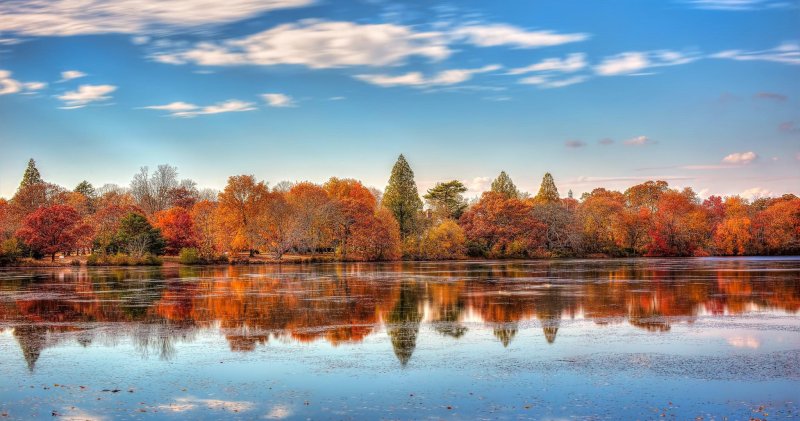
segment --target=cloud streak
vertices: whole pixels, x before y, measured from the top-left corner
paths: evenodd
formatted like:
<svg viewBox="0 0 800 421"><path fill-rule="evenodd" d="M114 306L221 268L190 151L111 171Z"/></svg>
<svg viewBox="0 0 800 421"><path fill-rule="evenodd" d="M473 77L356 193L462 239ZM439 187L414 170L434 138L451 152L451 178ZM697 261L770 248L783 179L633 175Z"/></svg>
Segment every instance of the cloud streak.
<svg viewBox="0 0 800 421"><path fill-rule="evenodd" d="M186 118L191 118L200 115L209 115L233 112L242 112L256 110L255 103L232 99L205 106L199 106L191 103L181 102L174 102L167 104L141 107L144 109L167 111L170 116Z"/></svg>
<svg viewBox="0 0 800 421"><path fill-rule="evenodd" d="M67 36L91 34L120 33L138 33L197 27L201 26L234 22L275 10L302 7L312 4L313 0L173 0L169 1L155 0L116 0L112 1L98 0L7 0L0 3L0 33L10 33L27 36Z"/></svg>
<svg viewBox="0 0 800 421"><path fill-rule="evenodd" d="M476 74L485 73L498 70L502 67L498 65L488 65L480 68L470 69L454 69L442 71L431 76L425 76L420 72L410 72L398 75L374 74L363 74L354 76L358 79L377 86L386 87L408 86L419 88L424 88L436 86L444 86L453 85L464 82L471 79Z"/></svg>
<svg viewBox="0 0 800 421"><path fill-rule="evenodd" d="M698 56L670 50L659 50L655 51L635 51L625 52L612 56L605 57L601 63L597 65L594 69L597 74L603 76L637 75L648 69L669 66L673 66L691 63L699 58Z"/></svg>
<svg viewBox="0 0 800 421"><path fill-rule="evenodd" d="M57 96L57 98L64 102L64 109L68 109L81 108L91 103L104 101L112 98L109 94L115 91L117 87L113 85L80 85L78 89L73 91L69 91L61 95Z"/></svg>

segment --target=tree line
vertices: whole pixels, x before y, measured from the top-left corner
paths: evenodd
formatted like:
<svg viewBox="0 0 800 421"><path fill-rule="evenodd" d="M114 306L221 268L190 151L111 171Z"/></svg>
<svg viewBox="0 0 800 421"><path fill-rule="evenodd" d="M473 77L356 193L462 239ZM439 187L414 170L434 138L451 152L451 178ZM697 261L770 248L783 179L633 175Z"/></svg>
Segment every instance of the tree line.
<svg viewBox="0 0 800 421"><path fill-rule="evenodd" d="M112 184L98 189L85 180L71 190L44 181L31 158L16 194L9 200L0 199L0 263L11 263L23 256L55 260L57 254L90 256L89 263L155 263L160 255L179 255L185 264L244 259L262 253L278 261L288 254L350 261L463 259L467 257L508 258L749 255L800 254L800 198L792 194L749 201L738 196L700 198L691 188L673 189L664 181L650 181L630 187L623 192L597 188L578 199L560 196L552 175L546 173L536 196L519 191L505 171L492 182L491 189L472 201L465 199L466 187L457 180L438 183L420 197L409 163L401 154L392 170L385 192L365 187L359 180L332 178L323 184L282 182L273 187L251 175L231 176L222 192L199 188L193 180L179 180L176 167L161 165L152 172L144 166L126 189Z"/></svg>

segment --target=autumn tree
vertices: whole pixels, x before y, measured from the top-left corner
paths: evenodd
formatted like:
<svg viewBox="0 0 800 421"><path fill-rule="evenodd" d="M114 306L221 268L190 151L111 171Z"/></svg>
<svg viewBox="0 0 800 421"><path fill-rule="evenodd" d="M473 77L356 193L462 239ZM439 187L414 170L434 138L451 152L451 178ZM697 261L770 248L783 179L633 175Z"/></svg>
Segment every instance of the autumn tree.
<svg viewBox="0 0 800 421"><path fill-rule="evenodd" d="M456 180L438 183L432 188L428 190L424 197L436 219L459 219L467 207L467 203L463 196L467 189L460 181Z"/></svg>
<svg viewBox="0 0 800 421"><path fill-rule="evenodd" d="M354 234L356 224L374 213L376 209L376 202L374 197L367 188L362 185L359 181L351 179L340 179L333 177L323 187L332 199L331 222L334 239L337 245L337 250L342 258L347 259L347 252L351 249L349 243Z"/></svg>
<svg viewBox="0 0 800 421"><path fill-rule="evenodd" d="M660 256L690 256L704 246L703 240L707 231L707 218L706 214L699 205L696 196L692 190L687 188L683 191L668 190L659 194L659 198L657 202L650 233L650 240L646 250L649 255Z"/></svg>
<svg viewBox="0 0 800 421"><path fill-rule="evenodd" d="M426 231L421 241L421 258L431 260L445 260L460 259L464 257L466 253L466 236L463 229L452 219L445 219L440 223L432 227Z"/></svg>
<svg viewBox="0 0 800 421"><path fill-rule="evenodd" d="M495 192L484 192L479 201L464 213L460 220L468 240L471 244L471 254L479 254L491 257L518 257L531 255L534 249L541 244L542 224L533 217L531 207L519 199Z"/></svg>
<svg viewBox="0 0 800 421"><path fill-rule="evenodd" d="M743 199L737 196L733 196L725 199L723 206L724 215L721 221L718 221L713 230L713 244L715 249L718 254L732 255L743 255L747 253L751 247L751 219L749 215L748 203ZM705 205L704 208L708 209Z"/></svg>
<svg viewBox="0 0 800 421"><path fill-rule="evenodd" d="M520 192L505 171L501 171L498 177L491 183L491 187L490 191L496 193L503 195L508 198L520 198L521 196Z"/></svg>
<svg viewBox="0 0 800 421"><path fill-rule="evenodd" d="M77 238L84 235L85 231L92 230L89 226L80 223L80 216L73 208L63 205L55 205L46 207L41 207L26 217L21 228L15 234L29 247L40 251L51 256L51 261L55 260L56 253L69 250L74 247Z"/></svg>
<svg viewBox="0 0 800 421"><path fill-rule="evenodd" d="M422 209L422 201L419 196L416 184L414 180L414 174L402 153L393 167L389 181L384 193L381 204L392 212L399 224L402 239L417 232L419 221L419 215Z"/></svg>
<svg viewBox="0 0 800 421"><path fill-rule="evenodd" d="M332 231L330 226L333 213L333 204L325 189L315 184L303 181L292 186L285 195L291 207L294 218L294 237L297 243L297 247L302 251L308 251L314 254L327 242L332 239Z"/></svg>
<svg viewBox="0 0 800 421"><path fill-rule="evenodd" d="M620 246L624 245L625 229L624 215L625 209L625 198L620 192L612 191L601 188L597 188L583 198L578 210L578 218L583 238L584 250L589 253L605 253L613 255L620 254Z"/></svg>
<svg viewBox="0 0 800 421"><path fill-rule="evenodd" d="M219 195L219 203L216 210L216 219L219 225L220 237L223 248L230 251L247 250L251 257L261 244L261 236L259 232L259 217L263 212L270 192L265 183L258 181L251 175L230 176L226 187Z"/></svg>
<svg viewBox="0 0 800 421"><path fill-rule="evenodd" d="M216 203L206 200L195 203L191 211L191 216L195 230L198 250L201 258L207 261L213 261L217 256L217 238L218 234L217 229L217 225L214 219Z"/></svg>
<svg viewBox="0 0 800 421"><path fill-rule="evenodd" d="M101 208L88 218L88 222L94 229L93 244L93 248L103 254L120 251L120 247L116 244L117 234L120 229L122 219L128 214L142 211L130 205L120 205L110 204Z"/></svg>
<svg viewBox="0 0 800 421"><path fill-rule="evenodd" d="M346 246L348 250L343 254L350 260L374 261L391 260L398 260L401 256L401 247L400 228L391 211L385 208L380 208L374 213L365 215L356 221L352 227L352 235Z"/></svg>
<svg viewBox="0 0 800 421"><path fill-rule="evenodd" d="M754 239L756 249L759 253L778 254L800 254L800 198L790 196L772 201L761 211L755 216L754 226L756 233Z"/></svg>
<svg viewBox="0 0 800 421"><path fill-rule="evenodd" d="M279 191L273 191L268 193L264 196L263 207L261 212L257 214L255 222L256 232L258 243L262 245L269 251L270 251L275 259L280 260L284 254L292 248L295 242L295 223L291 205L287 201L284 193Z"/></svg>
<svg viewBox="0 0 800 421"><path fill-rule="evenodd" d="M184 248L197 247L197 236L195 230L194 223L188 210L176 206L163 211L159 211L154 214L154 227L160 229L166 243L165 253L169 255L176 255Z"/></svg>

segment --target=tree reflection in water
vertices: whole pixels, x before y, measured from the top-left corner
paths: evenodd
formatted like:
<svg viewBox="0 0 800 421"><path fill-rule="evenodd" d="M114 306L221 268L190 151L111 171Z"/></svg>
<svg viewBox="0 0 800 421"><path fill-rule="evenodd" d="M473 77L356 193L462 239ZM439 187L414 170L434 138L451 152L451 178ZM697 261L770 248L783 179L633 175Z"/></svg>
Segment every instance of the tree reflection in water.
<svg viewBox="0 0 800 421"><path fill-rule="evenodd" d="M503 346L508 346L519 333L521 323L531 322L541 326L547 343L554 344L563 319L586 318L600 326L623 321L651 332L667 332L674 321L691 321L701 315L741 314L749 311L774 310L796 313L800 307L800 270L795 259L645 259L593 261L367 264L335 264L300 266L275 266L132 269L69 269L0 272L0 329L11 328L31 371L43 350L71 340L87 347L98 341L111 345L129 339L142 356L174 357L178 341L192 342L200 330L217 331L226 338L232 351L249 352L275 338L285 341L309 342L323 340L333 345L361 342L384 326L399 362L405 366L412 358L422 328L428 326L435 332L456 339L466 336L471 328L490 329Z"/></svg>

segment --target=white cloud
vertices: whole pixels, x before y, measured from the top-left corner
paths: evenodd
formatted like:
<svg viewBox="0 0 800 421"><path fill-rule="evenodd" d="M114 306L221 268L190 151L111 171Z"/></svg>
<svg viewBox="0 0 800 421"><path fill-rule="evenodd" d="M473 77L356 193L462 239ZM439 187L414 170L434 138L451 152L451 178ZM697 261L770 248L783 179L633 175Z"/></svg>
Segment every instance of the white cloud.
<svg viewBox="0 0 800 421"><path fill-rule="evenodd" d="M772 49L751 51L735 50L727 50L711 55L712 58L725 59L730 59L740 61L763 61L774 62L793 65L800 65L800 44L793 42L786 42Z"/></svg>
<svg viewBox="0 0 800 421"><path fill-rule="evenodd" d="M549 58L528 66L510 69L507 74L510 75L516 75L537 72L555 72L572 73L583 69L587 66L586 59L586 55L583 53L573 53L563 59L559 58Z"/></svg>
<svg viewBox="0 0 800 421"><path fill-rule="evenodd" d="M699 9L738 11L754 10L768 8L784 8L789 6L789 3L784 0L772 1L774 0L690 0L689 2Z"/></svg>
<svg viewBox="0 0 800 421"><path fill-rule="evenodd" d="M90 103L102 101L112 98L108 94L113 92L118 88L113 85L80 85L78 89L74 91L69 91L56 97L65 103L65 108L69 109L76 108L80 108Z"/></svg>
<svg viewBox="0 0 800 421"><path fill-rule="evenodd" d="M16 93L22 90L22 84L18 81L11 78L12 72L5 70L0 70L0 95L3 95Z"/></svg>
<svg viewBox="0 0 800 421"><path fill-rule="evenodd" d="M208 25L235 22L273 10L306 6L312 4L313 0L166 0L36 0L18 1L10 0L0 2L0 33L12 33L30 36L66 36L86 34L117 33L141 33L176 28L187 28Z"/></svg>
<svg viewBox="0 0 800 421"><path fill-rule="evenodd" d="M745 190L739 195L748 199L756 199L766 197L770 197L774 195L774 193L767 189L760 187L754 187Z"/></svg>
<svg viewBox="0 0 800 421"><path fill-rule="evenodd" d="M509 24L488 24L484 25L470 25L457 28L451 32L451 36L457 40L462 39L466 42L482 47L491 47L505 45L521 48L534 48L559 45L587 40L590 35L585 33L578 33L560 34L549 30L529 31Z"/></svg>
<svg viewBox="0 0 800 421"><path fill-rule="evenodd" d="M257 108L254 103L232 99L203 107L194 104L183 102L174 102L163 105L146 106L141 108L147 109L168 111L170 116L189 118L199 115L206 115L233 112L240 112L256 110Z"/></svg>
<svg viewBox="0 0 800 421"><path fill-rule="evenodd" d="M748 164L752 162L758 158L758 155L754 152L748 151L746 152L742 152L732 153L723 158L723 162L731 164Z"/></svg>
<svg viewBox="0 0 800 421"><path fill-rule="evenodd" d="M35 82L27 82L23 83L24 90L25 89L29 91L36 91L41 90L47 87L47 83L43 82L33 81Z"/></svg>
<svg viewBox="0 0 800 421"><path fill-rule="evenodd" d="M655 141L646 136L641 135L624 141L624 144L631 146L642 146L654 144L656 143Z"/></svg>
<svg viewBox="0 0 800 421"><path fill-rule="evenodd" d="M12 72L5 70L0 70L0 95L12 94L21 92L28 93L32 93L46 88L47 84L43 82L34 81L30 82L21 82L12 78Z"/></svg>
<svg viewBox="0 0 800 421"><path fill-rule="evenodd" d="M296 105L292 97L284 94L278 93L267 93L261 95L270 107L292 107L296 106Z"/></svg>
<svg viewBox="0 0 800 421"><path fill-rule="evenodd" d="M61 80L59 80L59 82L63 82L83 77L87 76L85 75L87 74L80 71L74 70L69 70L61 72Z"/></svg>
<svg viewBox="0 0 800 421"><path fill-rule="evenodd" d="M464 185L468 188L467 192L468 196L478 196L483 192L489 189L490 185L493 180L492 178L487 176L481 177L475 177L470 180L463 180Z"/></svg>
<svg viewBox="0 0 800 421"><path fill-rule="evenodd" d="M638 74L647 69L651 68L686 64L698 60L697 56L669 50L657 50L659 51L638 52L640 51L625 52L612 56L606 57L599 65L595 66L595 72L600 75L605 76L627 75Z"/></svg>
<svg viewBox="0 0 800 421"><path fill-rule="evenodd" d="M18 44L22 42L22 40L15 38L0 38L0 45L14 45Z"/></svg>
<svg viewBox="0 0 800 421"><path fill-rule="evenodd" d="M442 71L432 76L428 77L424 76L421 72L410 72L396 76L381 74L363 74L354 76L358 79L376 85L384 87L407 86L418 87L422 88L434 86L442 86L458 84L471 79L473 75L481 73L491 72L502 68L498 65L488 65L480 68L472 69L454 69Z"/></svg>
<svg viewBox="0 0 800 421"><path fill-rule="evenodd" d="M588 78L585 76L575 76L567 78L553 80L550 76L535 75L523 78L519 80L519 83L524 84L536 85L542 88L559 88L568 86L583 82Z"/></svg>
<svg viewBox="0 0 800 421"><path fill-rule="evenodd" d="M267 66L284 64L301 65L313 68L330 68L352 66L382 66L403 64L409 57L418 56L434 60L446 59L451 53L442 34L437 32L414 32L411 27L391 24L359 24L345 21L335 22L312 20L306 20L298 23L284 24L250 36L213 43L207 42L199 43L188 49L154 54L153 59L164 63L175 64L193 63L208 66L242 65L246 64Z"/></svg>

